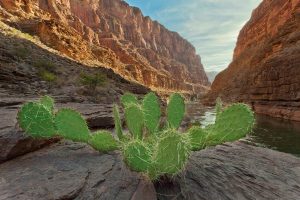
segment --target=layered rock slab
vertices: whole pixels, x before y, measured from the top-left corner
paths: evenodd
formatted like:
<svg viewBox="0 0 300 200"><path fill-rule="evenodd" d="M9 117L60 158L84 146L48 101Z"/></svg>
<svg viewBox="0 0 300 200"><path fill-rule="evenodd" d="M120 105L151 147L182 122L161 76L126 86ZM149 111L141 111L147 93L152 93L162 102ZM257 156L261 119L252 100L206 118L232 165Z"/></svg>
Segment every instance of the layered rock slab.
<svg viewBox="0 0 300 200"><path fill-rule="evenodd" d="M127 199L138 200L142 195L144 199L151 200L155 200L155 191L153 186L140 175L127 169L123 163L119 155L115 153L109 154L103 154L95 151L84 145L72 143L65 143L63 142L27 155L5 163L0 166L0 199L86 199Z"/></svg>
<svg viewBox="0 0 300 200"><path fill-rule="evenodd" d="M291 155L253 146L239 142L231 143L193 153L185 170L182 174L174 178L172 182L167 183L162 181L154 186L144 177L137 173L129 171L123 162L118 152L113 152L109 154L104 154L97 152L82 144L63 141L62 142L7 162L0 165L0 199L119 199L187 199L192 200L201 199L282 199L297 200L300 194L300 159Z"/></svg>

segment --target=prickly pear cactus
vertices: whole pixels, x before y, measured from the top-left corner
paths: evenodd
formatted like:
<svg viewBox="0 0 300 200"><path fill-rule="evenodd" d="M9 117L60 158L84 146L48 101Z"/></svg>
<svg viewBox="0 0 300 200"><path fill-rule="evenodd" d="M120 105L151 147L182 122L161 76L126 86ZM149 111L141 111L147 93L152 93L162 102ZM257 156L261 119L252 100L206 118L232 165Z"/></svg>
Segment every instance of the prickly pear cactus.
<svg viewBox="0 0 300 200"><path fill-rule="evenodd" d="M114 105L113 109L113 113L115 126L115 130L117 135L120 141L121 140L124 138L122 129L122 125L119 112L119 109L117 105Z"/></svg>
<svg viewBox="0 0 300 200"><path fill-rule="evenodd" d="M209 133L201 128L202 127L195 126L191 128L190 128L188 132L188 135L190 139L191 150L196 151L204 149L206 146L207 138L208 134Z"/></svg>
<svg viewBox="0 0 300 200"><path fill-rule="evenodd" d="M121 98L121 102L124 107L125 107L131 104L137 104L135 105L139 104L136 96L130 93L125 93Z"/></svg>
<svg viewBox="0 0 300 200"><path fill-rule="evenodd" d="M185 105L184 100L182 96L178 94L173 94L170 99L167 109L167 119L170 127L175 129L179 128L180 125L183 119L185 112Z"/></svg>
<svg viewBox="0 0 300 200"><path fill-rule="evenodd" d="M157 133L157 130L159 125L161 114L161 112L158 98L157 97L153 92L151 92L144 97L142 107L144 113L145 125L148 130L151 134L153 134Z"/></svg>
<svg viewBox="0 0 300 200"><path fill-rule="evenodd" d="M226 142L231 142L239 139L246 136L247 133L251 132L255 121L254 114L250 108L245 104L237 103L239 104L234 104L228 107L222 112L221 112L216 120L215 124L209 126L205 129L209 134L207 140L207 145L210 146Z"/></svg>
<svg viewBox="0 0 300 200"><path fill-rule="evenodd" d="M151 157L152 159L152 153L149 147L143 142L139 140L134 140L124 145L123 150L123 155L126 163L129 167L131 169L138 172L142 172L146 173L152 163Z"/></svg>
<svg viewBox="0 0 300 200"><path fill-rule="evenodd" d="M51 112L49 113L53 113L54 109L54 101L51 97L47 96L45 96L41 98L40 101L41 104Z"/></svg>
<svg viewBox="0 0 300 200"><path fill-rule="evenodd" d="M110 132L106 131L99 131L95 133L91 135L91 136L88 143L96 150L103 152L107 152L117 150L119 147L118 143L114 138Z"/></svg>
<svg viewBox="0 0 300 200"><path fill-rule="evenodd" d="M54 124L54 119L52 114L46 106L42 105L44 104L31 102L24 104L18 114L18 121L21 128L29 135L35 138L49 138L55 136L56 132L56 130Z"/></svg>
<svg viewBox="0 0 300 200"><path fill-rule="evenodd" d="M216 104L215 108L216 112L216 118L218 118L222 111L223 103L220 97L219 96L216 100Z"/></svg>
<svg viewBox="0 0 300 200"><path fill-rule="evenodd" d="M172 175L177 173L180 172L185 165L189 156L190 152L190 143L189 138L184 135L181 134L174 130L168 130L159 140L156 147L154 149L153 161L155 166L156 172L159 175L167 174Z"/></svg>
<svg viewBox="0 0 300 200"><path fill-rule="evenodd" d="M195 151L203 149L207 147L238 139L250 132L254 123L254 115L250 108L244 104L235 104L226 108L222 112L222 106L217 107L218 112L215 124L209 126L205 128L197 127L193 127L184 134L182 134L177 131L182 121L185 111L184 99L177 93L171 96L167 109L167 123L161 131L159 125L161 113L158 98L154 93L148 93L140 104L135 95L129 94L125 94L121 99L125 115L125 119L130 135L123 131L118 107L114 106L113 111L116 133L119 140L116 140L110 132L106 131L99 131L92 134L89 129L86 122L78 112L70 109L62 109L55 113L54 102L51 97L43 97L40 101L36 102L26 103L21 109L18 115L18 120L21 128L29 135L35 138L49 138L55 136L59 136L65 139L88 144L96 150L106 152L116 150L121 150L126 164L132 170L146 174L153 180L157 179L163 175L174 175L182 171L187 162L191 150Z"/></svg>
<svg viewBox="0 0 300 200"><path fill-rule="evenodd" d="M58 131L58 134L64 138L67 139L77 142L88 142L88 141L90 137L90 133L86 122L81 115L77 112L73 110L69 109L61 109L56 115L55 119L55 123Z"/></svg>
<svg viewBox="0 0 300 200"><path fill-rule="evenodd" d="M143 131L144 121L144 117L143 112L140 106L141 105L132 104L125 106L125 117L127 126L130 132L135 139L142 139L143 134L142 129Z"/></svg>

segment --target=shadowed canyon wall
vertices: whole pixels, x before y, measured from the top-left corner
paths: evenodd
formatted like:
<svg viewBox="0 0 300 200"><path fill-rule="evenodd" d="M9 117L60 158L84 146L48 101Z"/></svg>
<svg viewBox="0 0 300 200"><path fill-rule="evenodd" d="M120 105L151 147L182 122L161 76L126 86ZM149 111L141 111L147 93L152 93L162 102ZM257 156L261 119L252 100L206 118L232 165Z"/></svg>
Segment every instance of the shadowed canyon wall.
<svg viewBox="0 0 300 200"><path fill-rule="evenodd" d="M119 0L0 0L0 12L1 20L21 30L38 36L43 43L78 61L87 63L92 66L102 66L111 68L117 73L130 80L138 82L154 90L162 93L176 91L193 94L200 94L206 91L209 85L209 82L203 68L200 57L196 55L195 48L187 41L181 37L178 33L170 31L156 21L152 21L149 17L144 17L140 10L134 7L130 7L126 2Z"/></svg>
<svg viewBox="0 0 300 200"><path fill-rule="evenodd" d="M234 53L233 60L229 67L218 75L213 83L208 96L210 103L218 96L228 102L235 102L240 101L252 104L257 113L262 113L267 115L300 121L300 0L264 0L253 12L251 18L246 24L240 32Z"/></svg>

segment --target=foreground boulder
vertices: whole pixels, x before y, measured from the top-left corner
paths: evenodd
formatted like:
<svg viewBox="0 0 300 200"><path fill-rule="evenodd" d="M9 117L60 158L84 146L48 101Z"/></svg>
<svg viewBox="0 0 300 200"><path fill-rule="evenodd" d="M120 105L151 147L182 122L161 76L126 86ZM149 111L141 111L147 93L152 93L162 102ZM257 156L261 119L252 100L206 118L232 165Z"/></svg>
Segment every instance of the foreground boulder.
<svg viewBox="0 0 300 200"><path fill-rule="evenodd" d="M170 182L162 180L153 185L141 175L127 169L118 152L107 154L97 152L82 144L61 141L62 142L4 163L0 165L0 199L87 199L147 199L255 199L299 199L300 193L300 159L291 155L249 145L238 142L219 146L199 152L193 153L185 172Z"/></svg>

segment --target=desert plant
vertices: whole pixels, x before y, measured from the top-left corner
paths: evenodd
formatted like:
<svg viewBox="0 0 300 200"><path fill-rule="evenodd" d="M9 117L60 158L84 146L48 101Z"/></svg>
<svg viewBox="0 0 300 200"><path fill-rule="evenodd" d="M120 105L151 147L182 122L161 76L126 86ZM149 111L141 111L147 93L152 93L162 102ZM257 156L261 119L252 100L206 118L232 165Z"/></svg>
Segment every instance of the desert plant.
<svg viewBox="0 0 300 200"><path fill-rule="evenodd" d="M194 126L185 133L181 133L177 130L180 126L185 112L185 106L183 97L178 94L173 94L170 98L167 108L167 121L165 125L160 127L161 110L158 97L152 92L145 96L143 100L139 101L134 95L127 93L121 99L123 107L126 124L129 132L123 131L118 106L114 105L113 112L115 120L115 127L118 139L114 137L110 132L104 131L99 131L95 133L91 133L85 121L81 115L73 110L64 108L55 112L53 101L50 97L43 97L40 101L27 103L22 107L18 115L18 120L21 127L29 135L36 138L46 138L57 136L77 142L83 142L88 144L96 150L104 152L121 149L124 161L131 170L144 173L153 180L165 175L174 175L180 172L185 167L191 151L195 151L226 142L233 141L245 136L251 129L254 122L254 117L252 112L248 106L244 104L234 104L224 109L220 105L218 117L215 123L205 128Z"/></svg>
<svg viewBox="0 0 300 200"><path fill-rule="evenodd" d="M80 83L85 86L87 86L89 90L95 91L98 86L100 86L104 85L107 81L107 77L103 74L99 73L93 74L89 74L82 72L80 74Z"/></svg>
<svg viewBox="0 0 300 200"><path fill-rule="evenodd" d="M50 83L52 83L56 81L57 80L56 69L57 68L56 65L49 61L45 60L39 60L35 62L34 61L33 66L38 70L38 74L42 80L46 81Z"/></svg>

